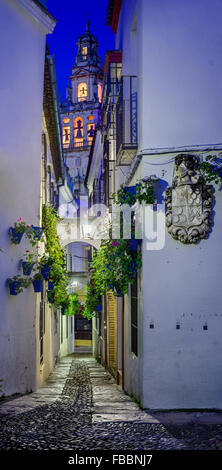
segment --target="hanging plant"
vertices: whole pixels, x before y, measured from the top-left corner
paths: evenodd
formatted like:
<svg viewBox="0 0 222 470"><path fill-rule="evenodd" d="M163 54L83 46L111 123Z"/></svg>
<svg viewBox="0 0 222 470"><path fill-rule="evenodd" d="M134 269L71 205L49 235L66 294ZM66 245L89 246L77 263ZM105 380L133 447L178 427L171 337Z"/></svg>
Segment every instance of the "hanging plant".
<svg viewBox="0 0 222 470"><path fill-rule="evenodd" d="M48 279L53 283L53 289L48 289L48 298L53 299L55 305L59 307L63 305L67 298L68 274L65 268L65 257L64 252L60 244L60 241L57 232L57 224L60 219L55 209L47 205L43 209L43 222L45 237L45 248L46 252L45 257L40 259L40 263L45 266L47 261L50 268L45 271L49 271L49 275ZM47 272L45 276L48 276Z"/></svg>
<svg viewBox="0 0 222 470"><path fill-rule="evenodd" d="M24 222L20 216L17 221L13 224L15 225L9 228L9 235L13 244L19 244L21 240L24 233L28 236L29 231L31 226Z"/></svg>
<svg viewBox="0 0 222 470"><path fill-rule="evenodd" d="M32 246L36 246L39 240L43 242L42 236L43 230L42 228L40 233L38 230L36 230L40 228L28 224L19 217L17 221L14 224L14 226L9 228L9 235L13 244L19 244L22 238L23 234L25 234L26 238L30 240L29 241Z"/></svg>
<svg viewBox="0 0 222 470"><path fill-rule="evenodd" d="M155 202L154 191L154 186L156 179L150 177L150 179L146 181L141 181L134 186L128 186L121 185L117 192L112 194L112 196L114 203L119 205L126 204L133 207L137 200L140 204L143 202L146 204L152 204Z"/></svg>
<svg viewBox="0 0 222 470"><path fill-rule="evenodd" d="M43 277L39 271L37 271L32 278L33 287L35 292L41 292L43 285Z"/></svg>
<svg viewBox="0 0 222 470"><path fill-rule="evenodd" d="M204 175L204 177L205 181L210 183L214 182L216 184L222 183L222 156L221 154L217 156L215 156L211 155L207 156L205 160L201 164L200 162L200 167Z"/></svg>
<svg viewBox="0 0 222 470"><path fill-rule="evenodd" d="M22 292L23 292L23 289L29 287L30 283L30 279L26 277L26 278L23 277L19 275L15 275L17 276L13 276L13 278L9 278L7 279L7 283L9 287L10 295L17 295Z"/></svg>
<svg viewBox="0 0 222 470"><path fill-rule="evenodd" d="M31 250L26 250L26 252L21 261L23 272L24 275L30 275L34 266L37 262L37 254L32 252L29 251Z"/></svg>
<svg viewBox="0 0 222 470"><path fill-rule="evenodd" d="M121 239L117 240L108 239L110 240L102 241L101 246L93 257L90 268L90 281L88 282L86 300L83 312L83 316L90 318L95 315L98 310L97 306L100 305L100 299L103 294L111 289L116 296L122 296L128 292L129 284L134 282L136 271L142 266L142 259L141 252L130 248L130 240Z"/></svg>

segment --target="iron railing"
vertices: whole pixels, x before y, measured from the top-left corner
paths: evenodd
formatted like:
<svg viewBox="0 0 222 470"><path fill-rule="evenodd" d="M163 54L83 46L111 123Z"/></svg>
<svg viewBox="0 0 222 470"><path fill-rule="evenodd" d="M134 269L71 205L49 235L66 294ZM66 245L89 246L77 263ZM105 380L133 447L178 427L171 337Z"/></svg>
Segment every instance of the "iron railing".
<svg viewBox="0 0 222 470"><path fill-rule="evenodd" d="M121 86L116 108L116 148L117 156L125 150L132 151L137 149L138 142L137 123L137 77L133 76L122 76L121 81Z"/></svg>

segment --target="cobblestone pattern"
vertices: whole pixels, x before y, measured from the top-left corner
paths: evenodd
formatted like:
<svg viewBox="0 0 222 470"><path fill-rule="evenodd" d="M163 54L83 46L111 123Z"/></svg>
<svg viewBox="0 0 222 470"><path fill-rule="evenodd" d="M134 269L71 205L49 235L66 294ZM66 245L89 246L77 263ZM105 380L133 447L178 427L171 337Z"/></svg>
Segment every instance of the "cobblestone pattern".
<svg viewBox="0 0 222 470"><path fill-rule="evenodd" d="M62 394L54 403L42 406L10 418L3 417L0 426L0 449L5 450L11 449L16 450L24 449L29 450L44 450L48 449L69 450L119 450L144 450L155 449L159 450L194 449L222 449L222 425L201 425L187 424L182 426L127 422L116 422L92 423L93 402L91 381L87 364L83 361L75 359L72 363Z"/></svg>

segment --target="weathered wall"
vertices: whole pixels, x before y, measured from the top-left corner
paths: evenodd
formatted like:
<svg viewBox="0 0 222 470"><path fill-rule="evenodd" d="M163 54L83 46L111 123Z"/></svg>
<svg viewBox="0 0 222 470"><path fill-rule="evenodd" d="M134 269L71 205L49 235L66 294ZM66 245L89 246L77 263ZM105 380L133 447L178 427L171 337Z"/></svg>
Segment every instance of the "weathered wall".
<svg viewBox="0 0 222 470"><path fill-rule="evenodd" d="M41 165L41 144L42 110L45 40L46 29L27 12L19 2L1 0L0 5L1 12L0 17L0 63L2 64L0 82L0 97L1 101L0 116L1 137L0 148L0 173L1 177L0 192L0 213L1 217L0 240L0 245L3 250L0 254L1 260L0 296L1 300L0 311L0 376L3 380L2 386L3 392L7 395L17 392L26 392L36 388L36 295L31 286L18 296L9 296L8 290L5 284L7 278L18 274L18 263L29 244L24 238L20 245L11 245L7 230L20 217L28 223L39 224Z"/></svg>
<svg viewBox="0 0 222 470"><path fill-rule="evenodd" d="M185 245L173 239L166 230L164 247L160 250L148 251L144 240L143 245L143 385L143 406L149 408L222 408L222 382L221 378L222 366L221 358L222 352L220 333L222 326L220 269L222 257L221 239L222 223L221 213L222 203L221 191L217 190L214 195L213 222L212 230L205 240L200 241L197 245ZM149 173L149 168L153 167L157 159L165 162L164 166L167 176L166 180L171 187L174 159L174 155L147 157L144 166L144 172ZM161 166L155 165L156 173L161 177ZM180 324L180 330L175 327Z"/></svg>
<svg viewBox="0 0 222 470"><path fill-rule="evenodd" d="M222 112L220 104L222 100L221 75L222 34L220 22L222 7L220 0L213 2L206 0L201 2L168 0L155 1L140 0L136 2L124 0L116 41L116 49L123 49L123 75L137 74L138 78L138 152L153 151L153 156L144 156L144 162L137 171L137 176L157 175L162 181L162 188L172 184L174 157L184 147L196 153L208 145L214 147L217 143L219 151L221 140ZM144 408L222 408L221 357L221 343L220 339L221 321L220 269L222 253L221 248L221 190L215 192L214 221L212 234L195 246L185 246L174 240L167 233L164 249L149 252L143 242L143 266L142 270L143 312L141 317L142 338L139 334L142 350L138 369L143 391L141 397ZM133 391L132 379L135 368L130 355L130 346L126 344L126 388ZM125 332L125 341L130 343L130 332L128 327ZM130 324L130 309L126 306L126 321ZM161 148L173 150L168 153L161 152ZM137 59L135 63L135 43L137 44ZM180 321L180 329L176 329L176 323ZM134 20L136 9L137 26ZM209 329L202 329L206 323ZM136 182L136 176L130 183Z"/></svg>

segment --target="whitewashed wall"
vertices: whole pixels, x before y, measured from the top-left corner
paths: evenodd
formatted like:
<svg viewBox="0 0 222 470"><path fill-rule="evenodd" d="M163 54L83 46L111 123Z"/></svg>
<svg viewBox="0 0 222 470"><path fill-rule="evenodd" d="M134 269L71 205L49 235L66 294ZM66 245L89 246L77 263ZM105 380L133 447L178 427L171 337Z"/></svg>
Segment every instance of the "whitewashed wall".
<svg viewBox="0 0 222 470"><path fill-rule="evenodd" d="M205 146L212 148L217 145L220 150L222 121L222 95L221 78L222 32L220 22L222 7L221 1L161 0L140 0L136 2L124 0L116 41L116 49L123 48L123 74L135 74L134 47L130 39L134 25L134 39L137 44L138 108L138 131L139 139L138 152L154 154L145 157L136 174L143 176L155 175L162 179L163 185L172 183L174 157L183 147L196 153ZM222 319L220 269L222 257L221 238L222 223L221 212L221 191L215 191L214 228L208 238L195 246L185 246L174 240L166 233L165 247L158 251L147 251L144 242L142 277L143 307L140 313L140 329L139 338L143 356L138 356L138 368L142 387L141 398L143 406L147 408L222 408L222 402L222 349L220 337ZM131 392L135 387L132 383L135 368L127 344L130 340L130 330L126 334L126 390ZM137 28L135 28L135 8L137 12ZM160 149L171 149L167 155ZM180 329L176 329L176 323L180 321ZM207 324L208 330L202 329ZM131 184L136 182L135 176Z"/></svg>
<svg viewBox="0 0 222 470"><path fill-rule="evenodd" d="M143 243L143 357L143 405L148 408L222 408L222 351L221 334L222 322L221 299L221 278L220 273L222 257L221 237L222 229L222 199L221 190L214 193L215 199L213 223L212 231L207 239L201 241L198 245L186 246L175 240L166 232L165 245L162 250L152 251L147 251L145 243ZM164 168L167 168L167 181L171 186L174 155L147 157L145 162L153 165L158 158L165 162ZM149 165L146 164L144 171L149 172ZM175 329L178 322L181 329ZM149 328L152 323L155 328ZM202 329L206 324L208 329Z"/></svg>
<svg viewBox="0 0 222 470"><path fill-rule="evenodd" d="M16 0L0 0L0 61L1 65L0 88L1 107L0 112L0 126L1 130L0 147L0 245L4 252L0 254L1 259L0 296L1 300L0 311L0 376L3 380L2 386L3 392L7 395L17 392L27 392L36 388L36 296L31 285L25 292L17 296L9 296L5 283L6 279L18 273L18 262L24 253L26 243L24 238L20 245L11 245L8 235L8 228L20 217L28 223L39 225L40 213L41 148L41 140L45 43L45 34L54 28L47 23L48 18L32 1L27 1L34 9L33 16Z"/></svg>

